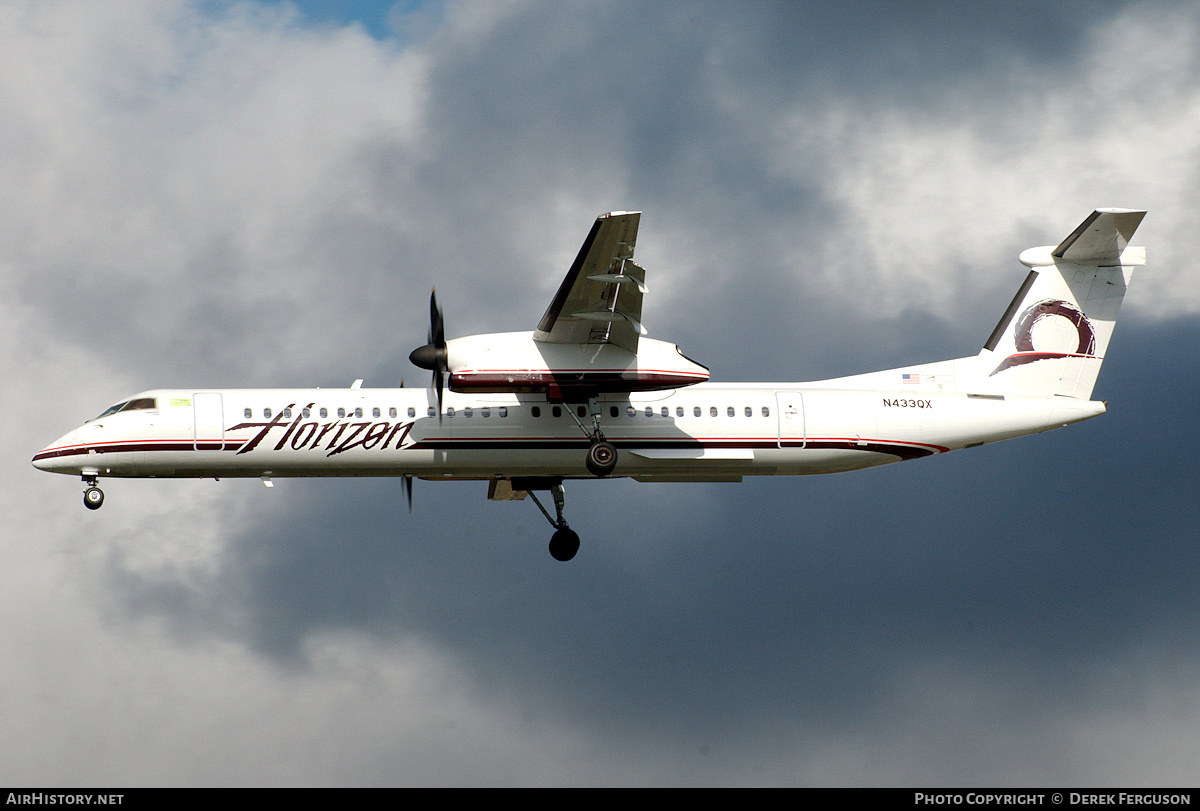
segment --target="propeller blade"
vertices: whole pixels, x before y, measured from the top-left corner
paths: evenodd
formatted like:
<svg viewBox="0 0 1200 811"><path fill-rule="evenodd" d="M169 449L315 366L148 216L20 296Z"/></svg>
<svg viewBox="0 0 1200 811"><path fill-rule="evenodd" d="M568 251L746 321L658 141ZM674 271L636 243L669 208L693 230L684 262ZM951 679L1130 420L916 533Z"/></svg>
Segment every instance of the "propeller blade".
<svg viewBox="0 0 1200 811"><path fill-rule="evenodd" d="M444 375L447 370L447 350L446 346L443 313L436 300L436 288L432 288L431 292L430 307L430 343L435 347L436 359L435 367L433 371L434 385L437 391L439 426L443 418L444 380Z"/></svg>
<svg viewBox="0 0 1200 811"><path fill-rule="evenodd" d="M443 397L444 377L440 369L433 372L434 384L437 391L438 411L439 425L442 425L443 411Z"/></svg>
<svg viewBox="0 0 1200 811"><path fill-rule="evenodd" d="M430 337L429 342L436 347L441 348L445 346L444 323L443 313L436 300L436 287L431 292L430 309L431 309L430 332Z"/></svg>
<svg viewBox="0 0 1200 811"><path fill-rule="evenodd" d="M428 339L427 344L414 350L410 355L410 361L415 365L432 371L432 387L437 391L439 425L442 421L442 410L444 399L445 376L448 372L448 351L445 338L444 317L436 298L436 288L431 292L430 305L430 323L427 335Z"/></svg>
<svg viewBox="0 0 1200 811"><path fill-rule="evenodd" d="M412 513L413 493L413 476L404 476L404 485L409 512Z"/></svg>

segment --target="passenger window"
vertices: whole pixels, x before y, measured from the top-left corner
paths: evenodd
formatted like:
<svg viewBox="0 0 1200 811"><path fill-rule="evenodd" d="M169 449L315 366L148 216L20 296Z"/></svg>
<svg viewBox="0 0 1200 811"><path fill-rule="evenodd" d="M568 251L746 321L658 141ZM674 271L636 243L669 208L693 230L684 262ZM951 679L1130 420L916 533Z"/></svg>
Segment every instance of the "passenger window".
<svg viewBox="0 0 1200 811"><path fill-rule="evenodd" d="M446 409L446 418L453 418L455 415L455 410L452 406Z"/></svg>
<svg viewBox="0 0 1200 811"><path fill-rule="evenodd" d="M431 405L427 410L427 417L433 417L437 415L437 413Z"/></svg>
<svg viewBox="0 0 1200 811"><path fill-rule="evenodd" d="M464 417L469 418L473 417L473 410L470 406L466 408L464 408L463 413Z"/></svg>
<svg viewBox="0 0 1200 811"><path fill-rule="evenodd" d="M272 415L271 408L264 408L263 415L265 419L270 419Z"/></svg>
<svg viewBox="0 0 1200 811"><path fill-rule="evenodd" d="M619 407L615 406L610 406L609 411L611 418L617 418L619 415Z"/></svg>
<svg viewBox="0 0 1200 811"><path fill-rule="evenodd" d="M531 406L531 415L535 418L540 417L540 406Z"/></svg>
<svg viewBox="0 0 1200 811"><path fill-rule="evenodd" d="M283 412L283 417L289 420L292 416L292 411L290 407L286 407Z"/></svg>
<svg viewBox="0 0 1200 811"><path fill-rule="evenodd" d="M633 406L627 406L627 415L630 417L636 417L636 411Z"/></svg>
<svg viewBox="0 0 1200 811"><path fill-rule="evenodd" d="M481 417L486 418L490 417L490 407L481 407Z"/></svg>
<svg viewBox="0 0 1200 811"><path fill-rule="evenodd" d="M244 418L248 419L252 418L252 408L244 408Z"/></svg>
<svg viewBox="0 0 1200 811"><path fill-rule="evenodd" d="M678 406L676 409L676 416L682 418L684 415L684 410L682 406Z"/></svg>
<svg viewBox="0 0 1200 811"><path fill-rule="evenodd" d="M414 407L409 407L407 410L407 415L411 418L415 417L416 411Z"/></svg>
<svg viewBox="0 0 1200 811"><path fill-rule="evenodd" d="M577 414L579 418L584 418L586 415L586 409L583 405L577 407Z"/></svg>
<svg viewBox="0 0 1200 811"><path fill-rule="evenodd" d="M398 415L398 410L394 407L389 408L389 418L396 418Z"/></svg>
<svg viewBox="0 0 1200 811"><path fill-rule="evenodd" d="M645 416L648 417L652 417L654 413L652 408L651 406L647 406L645 410Z"/></svg>
<svg viewBox="0 0 1200 811"><path fill-rule="evenodd" d="M338 407L337 414L338 418L345 418L346 412L343 407Z"/></svg>
<svg viewBox="0 0 1200 811"><path fill-rule="evenodd" d="M765 417L769 417L770 415L770 410L768 407L764 406L763 408L762 406L762 416Z"/></svg>
<svg viewBox="0 0 1200 811"><path fill-rule="evenodd" d="M319 416L324 419L328 417L328 412L327 408L323 407L319 410Z"/></svg>
<svg viewBox="0 0 1200 811"><path fill-rule="evenodd" d="M713 407L710 407L710 416L713 417L717 417L718 415L718 410L715 406L711 406Z"/></svg>
<svg viewBox="0 0 1200 811"><path fill-rule="evenodd" d="M309 418L311 413L310 408L304 407L302 410L302 417L306 419Z"/></svg>
<svg viewBox="0 0 1200 811"><path fill-rule="evenodd" d="M669 415L669 411L668 407L663 406L661 410L661 416L664 417L668 417Z"/></svg>
<svg viewBox="0 0 1200 811"><path fill-rule="evenodd" d="M697 406L693 408L693 413L695 417L700 417L701 415L701 407Z"/></svg>
<svg viewBox="0 0 1200 811"><path fill-rule="evenodd" d="M498 408L498 413L501 418L506 418L508 415L508 408L503 406Z"/></svg>
<svg viewBox="0 0 1200 811"><path fill-rule="evenodd" d="M361 418L363 415L362 409L360 408L356 408L354 412L354 416L357 418Z"/></svg>
<svg viewBox="0 0 1200 811"><path fill-rule="evenodd" d="M372 410L372 415L375 419L381 417L381 411L379 407L374 407Z"/></svg>

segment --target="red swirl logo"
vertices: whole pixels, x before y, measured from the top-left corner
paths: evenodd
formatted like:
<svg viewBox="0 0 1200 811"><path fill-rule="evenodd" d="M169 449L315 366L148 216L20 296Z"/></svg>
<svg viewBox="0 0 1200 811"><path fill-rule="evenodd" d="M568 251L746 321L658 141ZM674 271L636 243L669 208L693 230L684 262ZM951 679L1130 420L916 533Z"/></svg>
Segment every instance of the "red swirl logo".
<svg viewBox="0 0 1200 811"><path fill-rule="evenodd" d="M1007 369L1046 359L1073 357L1095 357L1095 334L1090 320L1076 306L1061 300L1043 300L1027 308L1022 314L1016 325L1014 338L1016 353L1005 358L991 374L996 374ZM1039 351L1034 344L1034 328L1042 320L1051 317L1064 319L1075 328L1078 341L1074 352L1052 351Z"/></svg>

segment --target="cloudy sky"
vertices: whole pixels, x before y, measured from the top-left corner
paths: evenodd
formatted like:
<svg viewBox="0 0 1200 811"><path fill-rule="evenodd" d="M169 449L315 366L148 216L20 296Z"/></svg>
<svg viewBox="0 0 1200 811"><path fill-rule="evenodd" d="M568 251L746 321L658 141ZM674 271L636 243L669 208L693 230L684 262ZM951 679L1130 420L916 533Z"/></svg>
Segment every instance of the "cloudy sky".
<svg viewBox="0 0 1200 811"><path fill-rule="evenodd" d="M1200 180L1200 7L1195 2L823 3L472 1L375 3L146 0L4 0L0 7L0 311L4 533L0 549L0 783L52 785L1195 784L1200 772L1200 548L1196 526L1200 239L1193 219ZM107 481L104 510L84 510L78 481L31 468L33 452L121 397L151 387L384 386L427 379L406 357L425 338L428 291L436 283L451 335L533 328L598 212L643 210L637 255L651 282L644 317L652 337L676 341L721 381L812 379L976 353L1024 276L1019 251L1059 241L1096 206L1148 208L1139 236L1152 262L1134 281L1096 391L1110 413L1064 431L849 475L705 485L572 484L567 509L584 547L566 566L547 555L548 526L530 502L487 503L482 484L418 484L411 515L397 481Z"/></svg>

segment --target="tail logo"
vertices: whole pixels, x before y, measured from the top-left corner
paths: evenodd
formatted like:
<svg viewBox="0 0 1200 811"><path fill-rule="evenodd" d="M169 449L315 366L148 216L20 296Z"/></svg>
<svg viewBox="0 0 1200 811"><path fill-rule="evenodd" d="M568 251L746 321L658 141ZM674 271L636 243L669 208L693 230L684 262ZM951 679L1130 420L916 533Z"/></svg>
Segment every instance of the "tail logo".
<svg viewBox="0 0 1200 811"><path fill-rule="evenodd" d="M1094 357L1096 341L1091 321L1075 306L1065 301L1048 299L1032 305L1025 310L1016 324L1014 337L1016 352L1003 360L990 375L994 375L1007 369L1041 360L1071 357ZM1041 320L1050 317L1065 319L1075 328L1078 340L1077 346L1074 352L1054 351L1039 351L1034 344L1034 328Z"/></svg>

